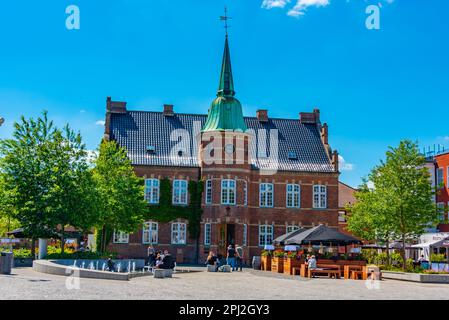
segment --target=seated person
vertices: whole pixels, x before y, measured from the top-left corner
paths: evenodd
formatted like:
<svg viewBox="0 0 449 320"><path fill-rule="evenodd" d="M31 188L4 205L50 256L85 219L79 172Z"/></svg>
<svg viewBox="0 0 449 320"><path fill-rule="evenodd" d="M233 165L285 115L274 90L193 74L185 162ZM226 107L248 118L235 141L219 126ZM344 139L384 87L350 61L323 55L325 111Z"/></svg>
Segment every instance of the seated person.
<svg viewBox="0 0 449 320"><path fill-rule="evenodd" d="M110 256L107 261L108 270L112 272L115 271L115 264Z"/></svg>
<svg viewBox="0 0 449 320"><path fill-rule="evenodd" d="M164 250L164 254L162 260L162 262L157 266L158 268L167 269L174 269L175 265L175 261L172 256L168 251L169 250Z"/></svg>
<svg viewBox="0 0 449 320"><path fill-rule="evenodd" d="M216 257L212 251L210 251L208 256L206 260L206 265L208 266L210 265L215 267L215 271L217 271L218 267L217 257Z"/></svg>

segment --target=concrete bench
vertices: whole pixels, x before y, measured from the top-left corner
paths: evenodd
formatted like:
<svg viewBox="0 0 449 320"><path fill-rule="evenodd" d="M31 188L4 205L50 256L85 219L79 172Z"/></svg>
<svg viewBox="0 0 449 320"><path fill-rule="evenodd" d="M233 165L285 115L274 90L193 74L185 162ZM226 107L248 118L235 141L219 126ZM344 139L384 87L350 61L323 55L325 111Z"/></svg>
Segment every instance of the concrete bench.
<svg viewBox="0 0 449 320"><path fill-rule="evenodd" d="M164 278L165 276L165 270L163 269L154 269L153 274L154 274L154 278Z"/></svg>
<svg viewBox="0 0 449 320"><path fill-rule="evenodd" d="M231 266L229 265L222 265L224 266L219 267L219 271L224 272L231 272Z"/></svg>
<svg viewBox="0 0 449 320"><path fill-rule="evenodd" d="M215 272L217 271L217 267L214 265L207 265L207 272Z"/></svg>

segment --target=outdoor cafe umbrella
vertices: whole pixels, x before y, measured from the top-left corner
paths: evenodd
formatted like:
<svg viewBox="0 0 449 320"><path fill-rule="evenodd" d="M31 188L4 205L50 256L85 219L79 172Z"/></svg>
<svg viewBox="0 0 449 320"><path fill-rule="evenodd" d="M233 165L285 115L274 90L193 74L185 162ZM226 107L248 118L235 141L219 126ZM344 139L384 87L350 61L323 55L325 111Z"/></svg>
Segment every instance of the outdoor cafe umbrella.
<svg viewBox="0 0 449 320"><path fill-rule="evenodd" d="M278 245L284 245L285 241L285 240L297 235L302 232L306 230L305 228L300 228L300 229L290 232L278 237L273 240L273 244Z"/></svg>
<svg viewBox="0 0 449 320"><path fill-rule="evenodd" d="M321 245L339 245L360 244L361 241L351 236L342 233L334 229L321 224L321 225L309 229L287 238L284 242L287 245L300 245L304 244Z"/></svg>

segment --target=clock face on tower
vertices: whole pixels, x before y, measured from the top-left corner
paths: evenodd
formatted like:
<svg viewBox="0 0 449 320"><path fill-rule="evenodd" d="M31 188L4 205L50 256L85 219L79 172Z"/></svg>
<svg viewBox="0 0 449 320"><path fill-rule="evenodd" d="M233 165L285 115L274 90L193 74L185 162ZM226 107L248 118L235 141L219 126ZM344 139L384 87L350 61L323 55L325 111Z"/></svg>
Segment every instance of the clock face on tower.
<svg viewBox="0 0 449 320"><path fill-rule="evenodd" d="M234 145L232 144L227 144L224 149L227 154L233 154L235 149L234 150Z"/></svg>

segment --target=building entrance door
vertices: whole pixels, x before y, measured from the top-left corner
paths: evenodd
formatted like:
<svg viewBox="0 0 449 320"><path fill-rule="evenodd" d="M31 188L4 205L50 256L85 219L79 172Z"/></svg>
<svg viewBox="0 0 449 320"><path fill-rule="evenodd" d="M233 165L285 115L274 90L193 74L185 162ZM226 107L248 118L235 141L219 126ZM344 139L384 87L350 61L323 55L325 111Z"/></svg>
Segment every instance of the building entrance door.
<svg viewBox="0 0 449 320"><path fill-rule="evenodd" d="M227 251L227 247L230 245L235 245L235 224L228 224L224 223L219 225L219 237L218 250L218 254L220 254L226 257Z"/></svg>

